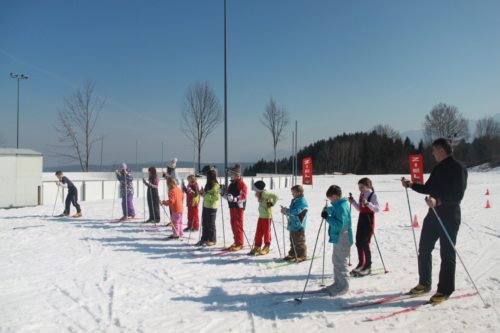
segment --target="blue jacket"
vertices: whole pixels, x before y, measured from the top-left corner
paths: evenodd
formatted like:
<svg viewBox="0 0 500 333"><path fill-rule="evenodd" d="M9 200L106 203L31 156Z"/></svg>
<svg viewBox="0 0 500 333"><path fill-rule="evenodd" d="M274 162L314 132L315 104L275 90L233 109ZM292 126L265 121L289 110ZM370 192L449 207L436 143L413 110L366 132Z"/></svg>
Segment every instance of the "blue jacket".
<svg viewBox="0 0 500 333"><path fill-rule="evenodd" d="M308 204L304 196L292 199L291 204L287 212L288 217L289 221L287 229L293 232L299 231L306 228L307 222L307 214Z"/></svg>
<svg viewBox="0 0 500 333"><path fill-rule="evenodd" d="M326 220L329 225L329 242L334 244L338 243L340 234L342 231L347 230L350 244L351 246L353 243L353 237L351 221L351 213L349 205L347 198L341 198L340 200L331 202L331 206L326 209L328 216Z"/></svg>

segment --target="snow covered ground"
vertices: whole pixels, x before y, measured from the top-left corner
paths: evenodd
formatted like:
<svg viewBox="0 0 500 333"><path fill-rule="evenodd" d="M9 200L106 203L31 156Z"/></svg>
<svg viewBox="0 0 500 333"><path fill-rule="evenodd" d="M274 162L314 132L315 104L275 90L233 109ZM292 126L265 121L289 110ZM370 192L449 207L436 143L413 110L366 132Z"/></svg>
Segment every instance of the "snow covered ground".
<svg viewBox="0 0 500 333"><path fill-rule="evenodd" d="M52 205L20 209L0 210L0 332L173 332L312 332L336 329L342 332L426 331L437 332L500 332L500 320L496 312L500 312L500 172L471 173L462 209L463 222L459 234L457 247L483 296L492 307L485 309L478 296L445 302L437 307L428 307L376 322L365 322L366 317L390 313L421 301L416 299L351 310L342 309L345 304L375 299L407 290L417 284L417 263L405 193L396 175L371 176L382 207L388 202L390 211L376 214L376 236L389 273L351 280L351 291L346 295L337 299L315 295L306 295L302 304L292 301L302 293L310 262L270 269L279 253L275 241L270 255L251 258L242 253L218 255L208 252L194 252L188 241L164 241L171 231L152 231L136 223L111 224L111 216L119 215L118 203L112 215L112 200L82 203L83 219L52 218ZM316 177L314 188L306 187L306 195L311 207L307 235L309 256L313 250L327 187L332 184L340 184L346 195L350 192L357 196L357 175ZM257 219L257 203L252 193L249 199L245 220L246 233L252 242ZM413 211L421 224L426 212L423 196L409 191ZM461 264L457 262L457 294L474 291ZM309 290L318 289L322 274L323 261L322 257L314 260ZM325 266L327 284L331 282L331 245L327 243ZM283 242L281 217L277 206L274 211L280 246ZM288 205L291 198L288 188L276 191L282 205ZM232 244L227 205L225 204L226 245ZM218 245L223 246L222 215L218 209ZM439 253L437 248L434 253L434 289L439 268ZM382 267L379 255L373 242L374 269ZM323 236L322 232L316 254L323 257ZM140 216L143 211L143 201L135 203ZM198 238L198 233L193 233L189 241L192 245ZM487 198L493 208L484 209ZM353 212L354 229L358 213ZM355 265L355 247L351 251ZM418 238L421 229L415 229ZM484 195L488 188L491 196ZM55 212L63 211L60 205Z"/></svg>

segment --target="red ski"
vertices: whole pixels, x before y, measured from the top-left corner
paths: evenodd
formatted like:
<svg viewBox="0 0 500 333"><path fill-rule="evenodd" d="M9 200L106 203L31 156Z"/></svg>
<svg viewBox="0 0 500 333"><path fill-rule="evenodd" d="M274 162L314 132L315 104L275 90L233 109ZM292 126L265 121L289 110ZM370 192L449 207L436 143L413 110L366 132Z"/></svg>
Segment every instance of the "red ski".
<svg viewBox="0 0 500 333"><path fill-rule="evenodd" d="M400 310L386 314L366 318L365 321L375 321L384 319L396 316L400 314L402 314L412 312L418 309L427 305L431 305L434 306L438 304L433 304L428 301L426 301L419 304ZM478 292L470 292L472 293L468 293L449 297L449 300L455 299L460 299L469 297L474 296L478 294Z"/></svg>

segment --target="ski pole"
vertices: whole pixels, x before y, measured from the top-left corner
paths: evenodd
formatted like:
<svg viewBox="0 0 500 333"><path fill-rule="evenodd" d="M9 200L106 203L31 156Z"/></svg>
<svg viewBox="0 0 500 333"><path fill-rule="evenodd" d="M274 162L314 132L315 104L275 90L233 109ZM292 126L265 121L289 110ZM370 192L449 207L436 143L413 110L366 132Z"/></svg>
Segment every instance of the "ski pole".
<svg viewBox="0 0 500 333"><path fill-rule="evenodd" d="M315 254L316 249L319 238L320 233L322 228L322 226L325 220L323 219L322 218L318 231L314 248L312 257L311 258L311 263L309 269L309 271L307 277L302 294L300 298L295 298L294 300L299 303L303 303L302 302L307 286L310 276Z"/></svg>
<svg viewBox="0 0 500 333"><path fill-rule="evenodd" d="M297 253L295 245L295 243L292 236L290 236L290 240L292 249L293 249L295 258L297 259L298 256ZM289 220L287 215L287 221L289 225Z"/></svg>
<svg viewBox="0 0 500 333"><path fill-rule="evenodd" d="M280 258L281 258L281 254L279 242L276 229L274 221L274 219L271 221L273 228L276 239L276 243L278 248Z"/></svg>
<svg viewBox="0 0 500 333"><path fill-rule="evenodd" d="M352 266L351 261L351 250L349 250L348 265L348 266ZM349 212L352 219L352 204L350 201ZM352 193L349 193L349 197L352 198Z"/></svg>
<svg viewBox="0 0 500 333"><path fill-rule="evenodd" d="M146 206L146 197L145 188L146 186L143 181L143 209L144 207L143 212L144 210L143 216L143 220L146 221L145 217L146 215L146 210L145 212ZM149 202L149 197L150 197L148 192L148 200Z"/></svg>
<svg viewBox="0 0 500 333"><path fill-rule="evenodd" d="M372 228L372 230L374 239L378 250L379 254L380 257L384 268L384 272L385 274L389 272L386 268L380 249L376 236L374 229L374 225ZM369 222L372 226L372 220L369 214L368 215Z"/></svg>
<svg viewBox="0 0 500 333"><path fill-rule="evenodd" d="M116 186L118 181L116 178L114 185L113 201L112 210L112 214L111 219L115 218L114 217L114 210L116 195Z"/></svg>
<svg viewBox="0 0 500 333"><path fill-rule="evenodd" d="M54 217L55 209L58 198L59 197L60 187L61 186L57 185L57 191L55 200L53 208L52 217Z"/></svg>
<svg viewBox="0 0 500 333"><path fill-rule="evenodd" d="M413 216L412 212L409 198L408 189L409 188L405 187L406 193L407 201L409 212L410 220L410 224L413 235L414 242L417 259L418 259L418 250L416 238L414 229L412 225L412 216ZM404 181L405 179L403 176L401 180Z"/></svg>
<svg viewBox="0 0 500 333"><path fill-rule="evenodd" d="M486 303L478 289L467 268L458 251L441 219L434 207L429 207L431 208L440 224L441 227L454 251L459 259L466 272L476 291L486 308L490 308L490 305ZM428 197L425 198L428 199Z"/></svg>
<svg viewBox="0 0 500 333"><path fill-rule="evenodd" d="M172 220L170 218L171 222L170 223L172 228L174 232L174 233L178 235L180 233L178 233L176 228ZM169 215L168 215L166 210L164 206L162 204L161 206L164 212L167 216L171 216Z"/></svg>
<svg viewBox="0 0 500 333"><path fill-rule="evenodd" d="M226 247L225 231L224 214L222 198L222 196L220 196L221 213L222 217L222 223L223 235L223 239L224 247Z"/></svg>
<svg viewBox="0 0 500 333"><path fill-rule="evenodd" d="M323 262L322 271L322 281L320 286L325 286L324 280L325 270L325 266L326 248L326 222L324 225L324 234L323 251L323 257L322 264Z"/></svg>
<svg viewBox="0 0 500 333"><path fill-rule="evenodd" d="M283 238L283 242L284 256L286 251L285 232L285 216L286 215L282 214L282 222Z"/></svg>

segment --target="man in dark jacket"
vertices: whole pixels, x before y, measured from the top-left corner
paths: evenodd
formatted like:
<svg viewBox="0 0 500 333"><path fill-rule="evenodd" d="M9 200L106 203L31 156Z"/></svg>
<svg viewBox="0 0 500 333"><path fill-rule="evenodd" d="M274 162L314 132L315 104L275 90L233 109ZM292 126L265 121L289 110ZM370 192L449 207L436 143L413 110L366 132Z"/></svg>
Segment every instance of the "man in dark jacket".
<svg viewBox="0 0 500 333"><path fill-rule="evenodd" d="M413 183L407 180L402 179L402 186L410 188L419 193L427 194L426 200L429 210L424 220L420 238L418 259L419 281L418 285L410 290L410 294L418 295L427 293L431 290L432 280L432 254L436 241L440 239L440 247L441 265L437 292L429 299L433 303L439 303L448 299L455 289L456 254L454 248L461 220L460 203L463 197L467 184L467 170L464 165L453 157L453 151L451 143L445 139L441 138L434 141L432 145L432 154L438 163L432 171L429 178L425 184ZM453 242L452 246L432 209L436 210Z"/></svg>

